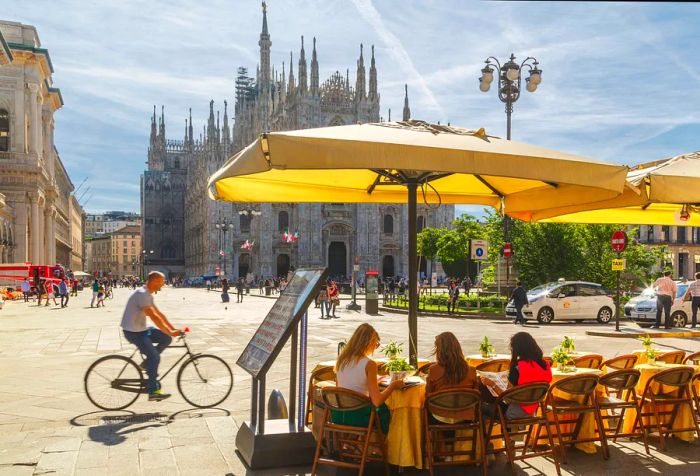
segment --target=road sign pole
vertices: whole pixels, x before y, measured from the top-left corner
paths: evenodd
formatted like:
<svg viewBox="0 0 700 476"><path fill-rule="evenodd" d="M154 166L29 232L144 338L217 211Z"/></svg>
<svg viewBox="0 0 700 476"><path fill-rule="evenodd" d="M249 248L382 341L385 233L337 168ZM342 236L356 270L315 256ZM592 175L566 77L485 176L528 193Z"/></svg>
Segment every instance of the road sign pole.
<svg viewBox="0 0 700 476"><path fill-rule="evenodd" d="M617 271L617 295L616 318L616 331L620 333L620 317L621 295L621 271ZM620 259L621 254L617 252L618 259Z"/></svg>

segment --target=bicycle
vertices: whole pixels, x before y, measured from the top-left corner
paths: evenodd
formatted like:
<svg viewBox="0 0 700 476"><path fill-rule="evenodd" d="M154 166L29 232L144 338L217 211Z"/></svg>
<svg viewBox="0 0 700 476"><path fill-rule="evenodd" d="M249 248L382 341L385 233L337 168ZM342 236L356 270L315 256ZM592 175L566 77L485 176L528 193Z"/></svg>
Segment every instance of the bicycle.
<svg viewBox="0 0 700 476"><path fill-rule="evenodd" d="M168 348L186 348L185 353L164 373L158 377L158 384L185 358L177 374L176 381L178 391L189 404L199 408L209 408L217 406L229 396L233 386L233 375L230 368L222 358L209 354L194 354L185 340L185 333L190 330L187 327L178 340L183 345L172 345ZM99 358L88 369L84 377L84 389L89 400L98 408L109 411L125 409L134 403L141 394L147 394L145 372L132 358L138 352L138 348L128 357L121 355L110 355Z"/></svg>

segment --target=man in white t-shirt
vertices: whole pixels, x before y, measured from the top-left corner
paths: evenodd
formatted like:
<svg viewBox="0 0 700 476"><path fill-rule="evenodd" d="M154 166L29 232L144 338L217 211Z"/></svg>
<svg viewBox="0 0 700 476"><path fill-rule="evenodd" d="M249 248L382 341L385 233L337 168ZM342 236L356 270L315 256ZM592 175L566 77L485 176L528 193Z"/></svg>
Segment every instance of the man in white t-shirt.
<svg viewBox="0 0 700 476"><path fill-rule="evenodd" d="M135 290L127 302L122 319L121 324L125 338L131 343L137 346L139 350L146 358L144 363L148 376L147 388L149 395L149 401L163 400L171 395L164 393L160 390L157 379L160 354L172 341L172 337L180 336L183 331L179 329L175 329L165 316L158 310L154 303L153 294L159 291L164 283L164 275L156 270L148 274L147 281L144 286ZM147 315L158 328L148 327L146 319Z"/></svg>

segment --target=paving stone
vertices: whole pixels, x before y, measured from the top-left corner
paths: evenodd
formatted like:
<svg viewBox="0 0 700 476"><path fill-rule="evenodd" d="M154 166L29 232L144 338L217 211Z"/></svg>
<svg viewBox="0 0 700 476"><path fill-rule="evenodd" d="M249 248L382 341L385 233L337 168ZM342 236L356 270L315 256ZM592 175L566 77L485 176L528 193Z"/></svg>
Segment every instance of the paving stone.
<svg viewBox="0 0 700 476"><path fill-rule="evenodd" d="M176 466L174 454L172 449L154 449L152 450L141 450L139 453L139 464L140 468L147 470L168 467L174 467Z"/></svg>
<svg viewBox="0 0 700 476"><path fill-rule="evenodd" d="M54 471L58 474L69 474L73 472L79 451L64 451L60 452L43 453L39 459L36 470L37 473L52 471Z"/></svg>

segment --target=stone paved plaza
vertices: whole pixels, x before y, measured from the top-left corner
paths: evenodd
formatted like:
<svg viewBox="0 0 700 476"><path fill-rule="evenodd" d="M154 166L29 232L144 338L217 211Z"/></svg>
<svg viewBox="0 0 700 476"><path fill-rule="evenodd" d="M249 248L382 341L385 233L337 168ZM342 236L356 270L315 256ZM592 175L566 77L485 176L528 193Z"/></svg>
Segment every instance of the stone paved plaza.
<svg viewBox="0 0 700 476"><path fill-rule="evenodd" d="M87 399L83 390L83 374L93 360L109 353L131 354L132 348L119 331L122 308L131 290L117 289L105 308L91 309L87 290L71 300L68 308L38 307L33 303L8 302L0 315L0 475L63 474L98 475L146 475L307 474L310 468L294 468L289 470L247 471L235 453L235 437L238 425L250 416L250 378L234 362L274 300L253 294L241 304L219 302L219 293L198 289L165 289L156 296L156 303L176 326L189 326L192 331L188 339L195 351L204 351L221 356L231 365L235 375L234 391L218 410L194 410L177 394L174 375L165 379L164 390L174 392L172 399L156 403L142 397L127 411L112 413L98 411ZM623 441L611 446L611 460L604 461L601 456L569 451L569 463L562 468L563 474L697 474L700 469L698 443L689 444L673 440L665 454L655 450L648 457L639 443ZM311 309L310 318L308 364L335 358L337 342L348 337L357 324L368 321L376 326L384 342L395 340L407 342L406 316L397 314L374 316L340 310L338 319L320 321L318 309ZM465 353L478 353L478 342L486 335L493 341L497 352L507 352L507 339L516 329L507 321L420 317L419 322L419 355L428 357L434 334L451 329L461 340ZM585 336L585 331L602 327L592 322L584 324L527 325L527 329L536 337L547 354L565 334L574 337L579 350L603 353L608 358L640 348L636 340ZM284 351L268 375L267 389L279 388L287 395L289 353ZM658 347L691 351L700 351L699 340L658 339ZM544 460L518 466L521 474L551 474L554 467ZM511 474L502 456L490 468L490 474ZM161 369L178 358L180 349L165 352ZM481 474L477 468L466 468L467 474Z"/></svg>

